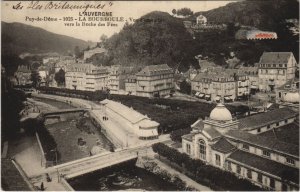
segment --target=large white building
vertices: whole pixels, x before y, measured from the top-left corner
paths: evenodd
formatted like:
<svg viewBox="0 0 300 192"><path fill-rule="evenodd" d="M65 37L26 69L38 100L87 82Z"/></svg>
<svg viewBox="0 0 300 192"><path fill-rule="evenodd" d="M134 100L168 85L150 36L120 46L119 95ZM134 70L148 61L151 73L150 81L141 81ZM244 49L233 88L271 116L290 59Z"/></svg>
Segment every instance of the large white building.
<svg viewBox="0 0 300 192"><path fill-rule="evenodd" d="M265 91L272 91L279 87L283 85L295 77L296 67L297 67L297 63L294 56L292 52L264 52L260 59L258 66L259 85L259 89Z"/></svg>
<svg viewBox="0 0 300 192"><path fill-rule="evenodd" d="M283 108L243 118L238 120L234 118L226 107L220 102L212 111L209 117L204 120L198 120L193 124L191 133L186 135L182 136L182 147L184 152L193 158L201 160L220 169L234 173L238 176L249 180L255 184L269 190L283 191L292 190L299 190L299 149L298 134L295 139L295 133L289 132L299 130L299 124L295 120L299 114L288 108ZM288 135L292 136L287 138Z"/></svg>
<svg viewBox="0 0 300 192"><path fill-rule="evenodd" d="M136 84L137 82L136 90L136 94L137 96L148 97L163 97L169 95L174 88L174 73L172 68L171 68L166 64L162 64L160 65L151 65L147 66L141 70L141 71L136 74Z"/></svg>
<svg viewBox="0 0 300 192"><path fill-rule="evenodd" d="M128 132L136 134L139 138L140 139L153 139L158 138L158 133L157 129L159 125L159 123L155 122L145 115L143 115L132 108L130 108L118 102L117 102L110 100L106 99L100 102L104 107L105 114L109 116L110 118L117 119L117 120L124 128L128 130Z"/></svg>
<svg viewBox="0 0 300 192"><path fill-rule="evenodd" d="M108 72L106 68L102 67L98 67L91 64L75 64L67 66L66 70L65 77L66 88L70 89L81 90L93 91L100 90L104 90L107 88L108 78Z"/></svg>

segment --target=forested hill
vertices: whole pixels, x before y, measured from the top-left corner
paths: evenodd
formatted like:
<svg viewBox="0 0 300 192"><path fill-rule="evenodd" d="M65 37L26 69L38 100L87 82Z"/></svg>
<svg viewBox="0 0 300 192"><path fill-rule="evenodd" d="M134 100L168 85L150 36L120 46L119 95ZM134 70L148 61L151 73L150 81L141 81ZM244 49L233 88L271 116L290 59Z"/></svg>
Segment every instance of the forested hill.
<svg viewBox="0 0 300 192"><path fill-rule="evenodd" d="M179 66L179 69L184 68L186 69L190 64L196 64L197 62L194 58L196 53L192 51L192 43L193 39L190 33L185 28L181 20L178 19L165 12L159 12L155 11L145 15L140 18L132 25L127 25L118 33L109 38L104 44L108 50L108 58L105 59L106 65L112 64L129 65L137 65L139 66L155 64L162 64L166 63L175 69Z"/></svg>
<svg viewBox="0 0 300 192"><path fill-rule="evenodd" d="M45 30L41 28L31 26L19 23L11 23L1 22L2 34L1 33L2 42L1 46L2 50L2 55L17 55L23 52L37 53L46 52L51 52L66 53L69 51L73 52L75 46L79 46L81 48L86 48L89 44L88 42L78 39L63 35L56 34Z"/></svg>
<svg viewBox="0 0 300 192"><path fill-rule="evenodd" d="M207 17L209 22L232 23L238 23L242 25L253 26L261 29L274 30L274 22L282 22L283 19L298 19L299 15L299 2L296 0L247 0L238 2L230 3L225 6L203 12L197 12L193 15L196 17L201 14Z"/></svg>

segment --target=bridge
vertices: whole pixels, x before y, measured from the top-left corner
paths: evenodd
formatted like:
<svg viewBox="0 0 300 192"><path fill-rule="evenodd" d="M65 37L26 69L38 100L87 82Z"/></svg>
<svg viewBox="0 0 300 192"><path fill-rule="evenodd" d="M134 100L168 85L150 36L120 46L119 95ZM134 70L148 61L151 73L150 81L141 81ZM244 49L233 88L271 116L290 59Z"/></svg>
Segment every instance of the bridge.
<svg viewBox="0 0 300 192"><path fill-rule="evenodd" d="M42 112L43 116L55 115L68 113L79 112L85 112L89 110L86 108L73 108L71 109L63 109L50 111L44 112Z"/></svg>
<svg viewBox="0 0 300 192"><path fill-rule="evenodd" d="M52 179L53 184L62 186L61 180L68 179L85 174L95 171L100 170L104 168L109 167L125 162L137 160L138 156L137 152L141 149L135 149L133 150L124 150L116 152L104 154L100 154L89 157L84 158L66 163L48 168L44 170L38 175L31 177L31 181L34 185L38 185L42 182L47 183L43 180L45 179L45 174L48 173Z"/></svg>

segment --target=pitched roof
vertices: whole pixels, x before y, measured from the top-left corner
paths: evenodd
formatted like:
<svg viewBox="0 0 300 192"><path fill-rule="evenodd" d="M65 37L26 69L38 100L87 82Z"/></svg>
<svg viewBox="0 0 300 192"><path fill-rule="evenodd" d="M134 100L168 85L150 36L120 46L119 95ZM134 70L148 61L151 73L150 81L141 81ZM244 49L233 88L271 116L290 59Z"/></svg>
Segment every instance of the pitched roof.
<svg viewBox="0 0 300 192"><path fill-rule="evenodd" d="M138 76L147 76L163 74L173 73L172 67L171 69L167 64L162 64L160 65L151 65L144 67L141 71L136 74Z"/></svg>
<svg viewBox="0 0 300 192"><path fill-rule="evenodd" d="M293 55L292 52L264 52L260 59L259 63L287 63L289 58Z"/></svg>
<svg viewBox="0 0 300 192"><path fill-rule="evenodd" d="M143 120L148 120L146 119L150 120L150 118L145 115L142 114L136 111L132 108L130 108L118 102L106 99L100 102L100 103L105 105L105 106L129 121L134 124L139 122ZM158 123L154 122L152 122L156 124ZM146 122L150 123L148 121Z"/></svg>
<svg viewBox="0 0 300 192"><path fill-rule="evenodd" d="M270 174L278 177L286 179L295 183L299 183L299 170L296 168L291 167L266 158L261 157L254 154L253 154L239 150L233 152L226 160L233 161L240 163L245 167L253 168Z"/></svg>
<svg viewBox="0 0 300 192"><path fill-rule="evenodd" d="M247 143L263 148L283 154L290 155L299 158L299 146L294 144L284 142L272 137L268 137L261 135L252 134L244 131L236 130L229 130L225 135L226 138L234 140L239 142L243 142Z"/></svg>
<svg viewBox="0 0 300 192"><path fill-rule="evenodd" d="M285 119L297 116L297 113L294 111L288 108L280 108L274 110L254 115L239 119L239 129L246 130L251 130L268 125L268 124L273 123L279 122L285 120Z"/></svg>
<svg viewBox="0 0 300 192"><path fill-rule="evenodd" d="M228 153L234 150L235 149L237 148L228 141L228 140L223 137L221 137L216 143L211 146L213 150L214 150L224 153Z"/></svg>
<svg viewBox="0 0 300 192"><path fill-rule="evenodd" d="M191 133L189 134L183 135L182 138L183 139L190 141L192 141L193 136L197 133Z"/></svg>

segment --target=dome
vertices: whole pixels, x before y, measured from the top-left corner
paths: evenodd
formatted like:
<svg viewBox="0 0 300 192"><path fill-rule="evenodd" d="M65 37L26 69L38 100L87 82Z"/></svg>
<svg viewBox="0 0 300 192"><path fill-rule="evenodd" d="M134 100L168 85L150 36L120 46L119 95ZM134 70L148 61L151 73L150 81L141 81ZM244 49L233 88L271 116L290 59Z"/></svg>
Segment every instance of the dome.
<svg viewBox="0 0 300 192"><path fill-rule="evenodd" d="M294 103L299 103L300 97L299 92L288 92L284 97L283 99L285 102Z"/></svg>
<svg viewBox="0 0 300 192"><path fill-rule="evenodd" d="M212 120L221 121L228 121L232 120L232 116L229 110L221 103L220 103L211 111L210 115L210 119Z"/></svg>

